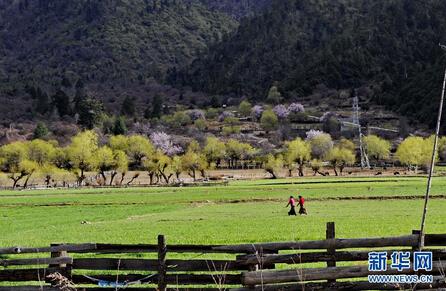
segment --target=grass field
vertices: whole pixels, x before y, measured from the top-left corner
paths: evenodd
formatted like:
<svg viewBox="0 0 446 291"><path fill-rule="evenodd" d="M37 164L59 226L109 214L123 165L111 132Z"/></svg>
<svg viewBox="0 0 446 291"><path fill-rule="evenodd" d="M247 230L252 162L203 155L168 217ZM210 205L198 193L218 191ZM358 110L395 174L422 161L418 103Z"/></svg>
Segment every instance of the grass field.
<svg viewBox="0 0 446 291"><path fill-rule="evenodd" d="M403 178L359 178L316 178L248 181L233 181L228 186L210 187L104 189L10 191L0 192L0 246L24 245L29 246L42 246L57 242L155 243L157 234L166 234L169 243L206 243L213 244L318 239L324 238L326 221L336 221L337 237L369 237L407 234L419 227L423 202L418 196L424 195L427 180L421 177ZM446 200L438 195L446 194L446 178L434 178L432 193L434 197L430 204L427 228L428 233L446 233ZM296 194L298 190L307 198L307 208L309 215L305 217L288 217L285 207L289 194Z"/></svg>

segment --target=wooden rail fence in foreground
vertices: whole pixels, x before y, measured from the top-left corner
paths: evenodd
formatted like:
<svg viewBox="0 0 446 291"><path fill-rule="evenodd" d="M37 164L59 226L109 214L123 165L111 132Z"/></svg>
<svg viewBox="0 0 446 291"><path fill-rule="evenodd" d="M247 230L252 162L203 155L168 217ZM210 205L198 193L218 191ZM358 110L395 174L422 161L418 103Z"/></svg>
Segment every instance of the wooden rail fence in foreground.
<svg viewBox="0 0 446 291"><path fill-rule="evenodd" d="M241 291L256 290L393 290L432 290L446 287L445 277L446 263L446 234L426 235L425 249L433 252L434 262L433 271L428 274L434 275L434 282L430 284L419 284L415 286L407 284L372 284L367 281L367 276L371 274L368 270L368 253L374 251L386 251L389 259L392 252L402 250L414 252L418 242L418 233L397 237L350 239L336 239L334 223L327 223L326 240L247 244L237 245L168 245L164 236L160 235L157 244L126 245L116 244L53 244L47 247L35 248L18 247L0 248L0 291L45 290L51 291L56 290L146 290L237 290ZM374 274L417 274L412 269L400 272L388 268L388 271Z"/></svg>

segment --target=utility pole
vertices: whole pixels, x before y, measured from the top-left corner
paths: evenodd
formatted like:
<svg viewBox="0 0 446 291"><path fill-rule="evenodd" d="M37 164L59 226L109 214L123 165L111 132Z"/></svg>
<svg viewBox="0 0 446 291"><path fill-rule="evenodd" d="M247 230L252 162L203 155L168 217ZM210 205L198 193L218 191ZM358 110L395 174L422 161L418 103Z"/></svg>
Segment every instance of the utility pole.
<svg viewBox="0 0 446 291"><path fill-rule="evenodd" d="M353 98L353 124L355 124L356 125L358 129L359 139L360 152L361 158L361 168L364 169L365 167L370 168L370 165L368 157L363 144L363 137L362 130L360 122L360 114L359 99L356 92L355 91L355 95Z"/></svg>
<svg viewBox="0 0 446 291"><path fill-rule="evenodd" d="M433 150L429 172L427 187L425 197L424 206L421 224L420 235L418 247L419 250L423 249L425 244L425 226L429 200L432 183L432 178L434 170L436 158L437 156L438 142L440 131L441 122L443 110L444 99L446 91L446 69L445 72L443 84L443 87L440 101L440 105L438 113L436 129ZM440 47L444 50L446 50L446 46L440 44Z"/></svg>

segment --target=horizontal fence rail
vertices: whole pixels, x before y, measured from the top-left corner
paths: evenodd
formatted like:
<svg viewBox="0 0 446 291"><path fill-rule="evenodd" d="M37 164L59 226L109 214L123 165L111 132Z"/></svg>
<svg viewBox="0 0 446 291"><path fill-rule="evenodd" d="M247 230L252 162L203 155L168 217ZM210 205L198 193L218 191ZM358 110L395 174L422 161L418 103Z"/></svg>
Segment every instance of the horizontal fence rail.
<svg viewBox="0 0 446 291"><path fill-rule="evenodd" d="M326 240L264 243L233 245L169 245L161 234L158 238L158 244L104 244L94 243L72 244L54 244L41 248L19 247L0 248L0 291L43 290L91 291L96 290L225 290L272 290L390 290L413 289L411 284L373 284L365 281L370 272L367 264L369 252L376 251L386 252L389 262L394 251L406 251L413 253L416 249L419 236L415 230L411 235L393 237L373 238L340 239L335 237L334 223L327 223ZM428 274L435 276L434 282L430 284L417 284L416 290L446 288L445 276L446 264L446 234L426 234L426 251L432 252L434 260L433 270ZM388 268L386 272L376 272L372 274L400 275L424 274L409 268L401 272ZM71 289L62 288L61 277L66 284L71 284ZM351 266L340 266L340 262L351 262Z"/></svg>
<svg viewBox="0 0 446 291"><path fill-rule="evenodd" d="M365 281L344 282L328 283L296 283L288 284L266 285L251 287L233 288L232 291L286 291L291 290L295 291L316 290L350 290L348 291L357 290L431 290L437 290L445 287L444 277L434 277L434 282L427 284L417 284L415 289L412 284L376 284Z"/></svg>
<svg viewBox="0 0 446 291"><path fill-rule="evenodd" d="M34 248L20 247L0 248L0 254L14 254L37 253L45 253L65 251L74 253L79 252L91 250L93 252L96 248L96 244L79 244L75 245L65 244L54 246L48 247Z"/></svg>
<svg viewBox="0 0 446 291"><path fill-rule="evenodd" d="M239 253L266 251L293 250L309 250L333 248L340 249L365 248L396 247L416 247L418 243L418 235L410 235L406 236L394 237L372 238L348 239L338 239L314 241L288 242L255 244L233 245L215 247L215 250ZM446 235L426 235L426 246L441 246L446 239Z"/></svg>
<svg viewBox="0 0 446 291"><path fill-rule="evenodd" d="M127 244L97 244L89 243L87 244L60 244L56 246L35 248L15 246L17 247L0 248L0 255L5 254L14 254L37 253L48 253L64 251L72 253L97 253L108 254L131 253L158 253L158 246L151 244L125 245ZM222 246L216 245L169 245L169 251L177 253L240 253L236 251L228 251L218 249Z"/></svg>
<svg viewBox="0 0 446 291"><path fill-rule="evenodd" d="M242 265L252 265L257 264L261 265L280 264L298 264L322 262L328 262L332 261L343 262L355 262L368 260L369 251L345 251L343 252L336 252L332 254L325 252L297 253L293 254L275 255L263 254L265 255L246 255L237 257L237 262ZM446 261L446 249L425 249L425 251L431 251L436 259ZM391 254L395 251L407 251L407 249L401 249L397 250L387 251L387 259L391 259Z"/></svg>
<svg viewBox="0 0 446 291"><path fill-rule="evenodd" d="M54 258L47 258L25 259L18 259L4 260L0 260L0 267L18 266L35 265L45 265L58 264L56 265L63 264L73 264L73 258L67 257L58 257Z"/></svg>
<svg viewBox="0 0 446 291"><path fill-rule="evenodd" d="M270 271L266 270L244 273L242 275L242 284L250 286L255 285L278 283L298 282L336 279L357 278L367 277L370 273L367 265L363 266L342 267L320 268L306 268L287 270ZM388 271L375 273L379 275L383 274L388 275L404 275L415 274L414 269L399 271L388 268ZM432 274L440 275L446 268L446 262L435 262L433 265L433 269Z"/></svg>

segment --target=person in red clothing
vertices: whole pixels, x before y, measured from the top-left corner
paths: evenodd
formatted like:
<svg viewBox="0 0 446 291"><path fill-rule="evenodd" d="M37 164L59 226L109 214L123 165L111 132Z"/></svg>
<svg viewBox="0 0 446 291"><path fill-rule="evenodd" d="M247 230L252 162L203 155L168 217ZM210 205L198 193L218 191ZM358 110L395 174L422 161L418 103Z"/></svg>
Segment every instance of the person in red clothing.
<svg viewBox="0 0 446 291"><path fill-rule="evenodd" d="M300 215L304 215L303 214L307 215L307 212L304 206L305 202L305 200L302 196L298 196L299 200L298 202L300 207L299 212Z"/></svg>
<svg viewBox="0 0 446 291"><path fill-rule="evenodd" d="M293 196L290 196L288 203L286 206L286 207L291 206L291 208L289 212L288 213L289 216L293 215L295 216L297 215L295 210L296 202Z"/></svg>

